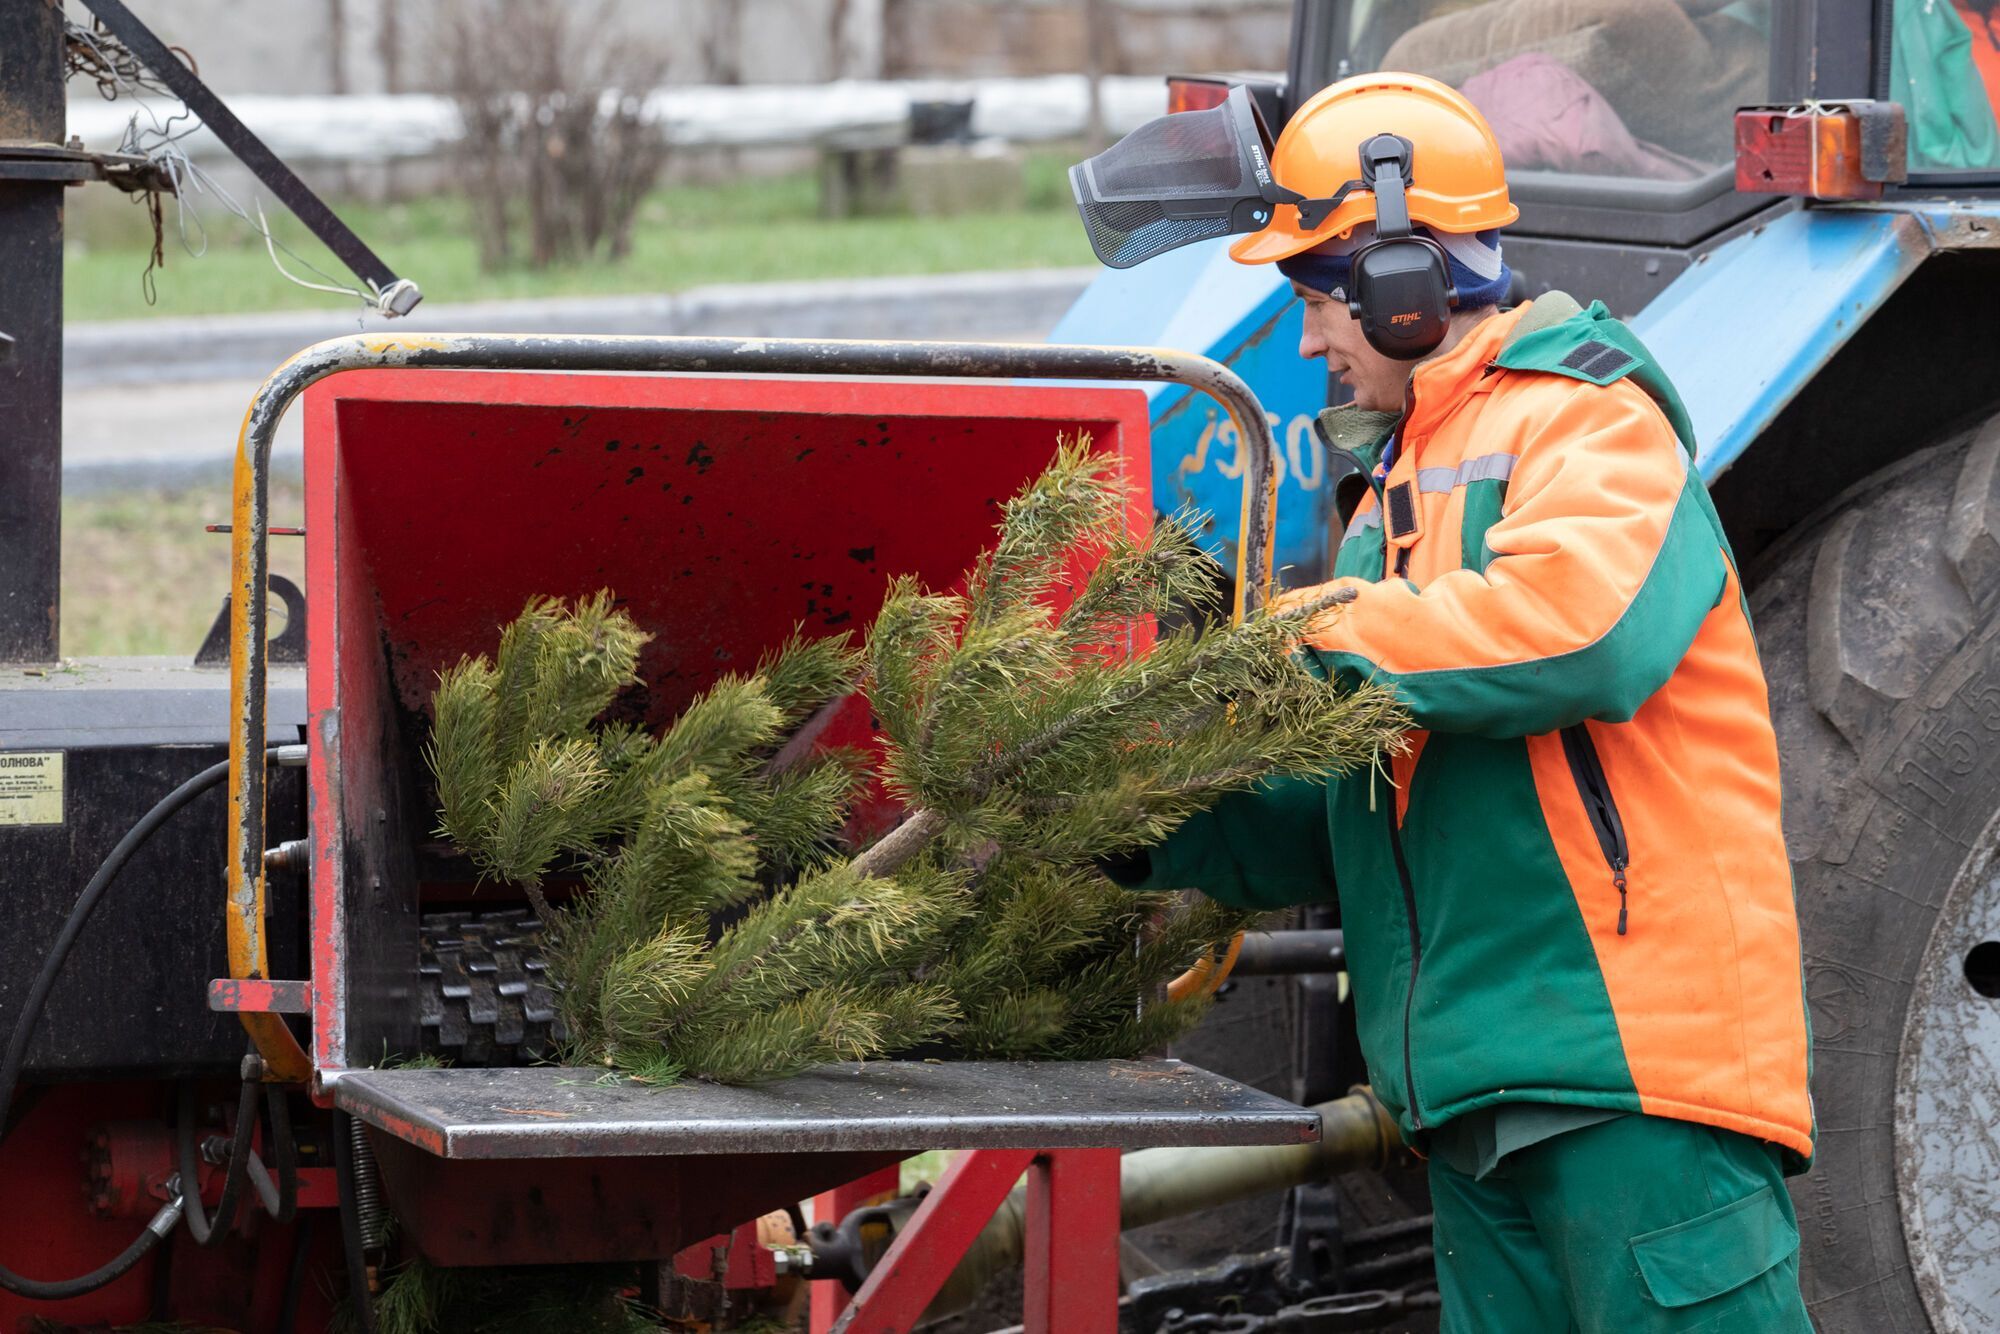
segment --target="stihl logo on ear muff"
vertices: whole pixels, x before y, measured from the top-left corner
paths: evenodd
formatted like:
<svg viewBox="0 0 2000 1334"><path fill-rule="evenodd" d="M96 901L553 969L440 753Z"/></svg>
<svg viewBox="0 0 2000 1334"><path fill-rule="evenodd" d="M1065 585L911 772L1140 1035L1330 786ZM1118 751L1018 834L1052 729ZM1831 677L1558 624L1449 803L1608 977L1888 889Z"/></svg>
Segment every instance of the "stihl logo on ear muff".
<svg viewBox="0 0 2000 1334"><path fill-rule="evenodd" d="M1405 193L1413 178L1414 146L1399 136L1379 133L1360 145L1361 185L1374 194L1376 237L1353 255L1349 308L1371 346L1384 355L1401 360L1414 360L1430 354L1442 343L1457 296L1450 280L1447 258L1440 244L1414 232Z"/></svg>

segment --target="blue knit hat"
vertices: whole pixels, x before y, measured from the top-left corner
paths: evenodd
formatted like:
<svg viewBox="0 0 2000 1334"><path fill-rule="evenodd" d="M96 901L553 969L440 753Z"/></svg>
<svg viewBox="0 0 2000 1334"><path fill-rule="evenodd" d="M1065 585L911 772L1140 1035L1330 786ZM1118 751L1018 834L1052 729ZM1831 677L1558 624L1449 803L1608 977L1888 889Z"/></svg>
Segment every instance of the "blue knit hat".
<svg viewBox="0 0 2000 1334"><path fill-rule="evenodd" d="M1415 232L1439 243L1446 253L1451 280L1458 294L1458 309L1463 310L1498 304L1508 294L1512 273L1502 258L1499 230L1490 230L1473 233L1442 233L1418 223ZM1344 300L1351 281L1351 255L1375 237L1374 225L1359 224L1350 235L1277 262L1277 268L1287 278L1309 288Z"/></svg>

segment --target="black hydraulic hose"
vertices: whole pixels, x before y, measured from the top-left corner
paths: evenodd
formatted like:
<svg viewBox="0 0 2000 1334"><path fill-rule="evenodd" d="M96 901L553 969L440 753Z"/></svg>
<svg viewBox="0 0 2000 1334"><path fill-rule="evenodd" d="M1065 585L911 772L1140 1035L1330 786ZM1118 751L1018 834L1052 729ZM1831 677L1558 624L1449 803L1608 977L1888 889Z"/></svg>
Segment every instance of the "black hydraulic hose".
<svg viewBox="0 0 2000 1334"><path fill-rule="evenodd" d="M170 1327L173 1302L176 1238L168 1235L157 1247L150 1275L150 1299L148 1320L157 1325Z"/></svg>
<svg viewBox="0 0 2000 1334"><path fill-rule="evenodd" d="M273 1180L257 1152L253 1148L247 1156L246 1167L248 1180L265 1210L276 1221L290 1221L290 1217L279 1218L285 1207L284 1192Z"/></svg>
<svg viewBox="0 0 2000 1334"><path fill-rule="evenodd" d="M358 1334L376 1334L374 1303L368 1277L366 1252L356 1191L356 1166L352 1129L348 1114L336 1108L332 1113L333 1127L332 1141L340 1223L352 1314Z"/></svg>
<svg viewBox="0 0 2000 1334"><path fill-rule="evenodd" d="M163 823L205 791L228 777L229 765L226 759L206 768L176 787L141 818L113 849L81 892L24 1000L0 1064L0 1116L11 1107L30 1043L48 998L72 948L110 884L134 854ZM68 1279L47 1281L31 1279L0 1265L0 1288L31 1300L58 1301L81 1296L114 1282L135 1267L180 1221L188 1188L184 1189L158 1210L145 1229L112 1260L84 1274ZM283 747L269 747L266 752L267 759ZM191 1189L198 1192L198 1180Z"/></svg>
<svg viewBox="0 0 2000 1334"><path fill-rule="evenodd" d="M309 1212L299 1217L295 1231L275 1334L296 1334L297 1320L312 1243L313 1226L315 1215Z"/></svg>
<svg viewBox="0 0 2000 1334"><path fill-rule="evenodd" d="M177 1196L158 1211L145 1230L114 1258L88 1273L64 1280L44 1281L31 1279L0 1266L0 1286L17 1295L39 1301L61 1301L88 1294L124 1276L179 1223L183 1201Z"/></svg>
<svg viewBox="0 0 2000 1334"><path fill-rule="evenodd" d="M269 1142L275 1155L278 1177L275 1186L261 1158L254 1150L249 1153L247 1163L249 1178L267 1214L279 1225L290 1223L297 1213L297 1162L296 1147L291 1138L288 1103L282 1091L273 1089L265 1091L265 1104L269 1118L270 1134Z"/></svg>
<svg viewBox="0 0 2000 1334"><path fill-rule="evenodd" d="M229 1155L222 1193L212 1221L200 1200L202 1163L197 1150L195 1092L192 1082L182 1082L178 1100L177 1127L177 1167L180 1174L188 1231L198 1245L209 1246L220 1240L230 1229L248 1171L252 1137L256 1128L259 1085L254 1078L245 1078L240 1087L235 1132Z"/></svg>
<svg viewBox="0 0 2000 1334"><path fill-rule="evenodd" d="M284 1090L273 1088L264 1090L269 1113L273 1150L278 1167L280 1208L272 1212L273 1220L281 1224L291 1222L297 1212L298 1178L297 1147L292 1135L289 1104Z"/></svg>

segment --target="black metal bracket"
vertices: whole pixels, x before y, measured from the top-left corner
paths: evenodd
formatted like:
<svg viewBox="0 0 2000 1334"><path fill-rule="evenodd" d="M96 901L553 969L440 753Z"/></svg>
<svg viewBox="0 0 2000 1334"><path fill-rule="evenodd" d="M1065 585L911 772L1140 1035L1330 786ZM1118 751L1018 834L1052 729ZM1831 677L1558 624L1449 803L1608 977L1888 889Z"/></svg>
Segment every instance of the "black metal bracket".
<svg viewBox="0 0 2000 1334"><path fill-rule="evenodd" d="M119 0L82 0L105 27L139 58L342 262L376 294L386 314L404 315L421 301L422 294L415 284L397 276L312 190L245 125L216 94Z"/></svg>
<svg viewBox="0 0 2000 1334"><path fill-rule="evenodd" d="M816 1222L803 1239L813 1254L811 1276L816 1279L838 1279L850 1294L858 1291L888 1247L929 1191L927 1182L912 1195L855 1210L842 1219Z"/></svg>
<svg viewBox="0 0 2000 1334"><path fill-rule="evenodd" d="M282 601L286 609L286 626L269 644L270 662L301 665L305 660L306 628L306 606L304 593L290 579L274 574L268 578L268 589ZM225 596L221 607L194 659L194 665L200 667L228 666L230 656L230 600Z"/></svg>
<svg viewBox="0 0 2000 1334"><path fill-rule="evenodd" d="M65 146L21 141L0 140L0 179L78 184L93 181L105 181L128 193L154 192L177 193L173 177L156 163L142 155L88 151L75 137Z"/></svg>

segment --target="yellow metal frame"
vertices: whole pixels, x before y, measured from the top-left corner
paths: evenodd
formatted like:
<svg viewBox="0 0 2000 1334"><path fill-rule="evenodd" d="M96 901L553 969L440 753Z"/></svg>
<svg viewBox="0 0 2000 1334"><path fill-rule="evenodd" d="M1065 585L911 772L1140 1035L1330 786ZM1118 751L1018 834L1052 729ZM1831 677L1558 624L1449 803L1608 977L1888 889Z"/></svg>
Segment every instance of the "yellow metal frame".
<svg viewBox="0 0 2000 1334"><path fill-rule="evenodd" d="M480 334L361 335L317 343L289 359L267 379L247 409L239 435L232 485L229 835L225 921L231 977L269 979L264 922L267 889L262 856L265 831L264 741L268 575L268 459L279 419L310 384L345 370L391 367L450 369L801 374L1177 382L1201 390L1221 403L1247 449L1232 618L1236 624L1274 592L1275 512L1280 477L1270 420L1248 386L1232 370L1211 359L1170 349L1049 344L915 343L818 340ZM312 1060L278 1014L241 1011L238 1016L263 1059L267 1081L303 1083L312 1076ZM1209 960L1200 984L1211 990L1221 983L1240 948L1240 936L1218 966Z"/></svg>

